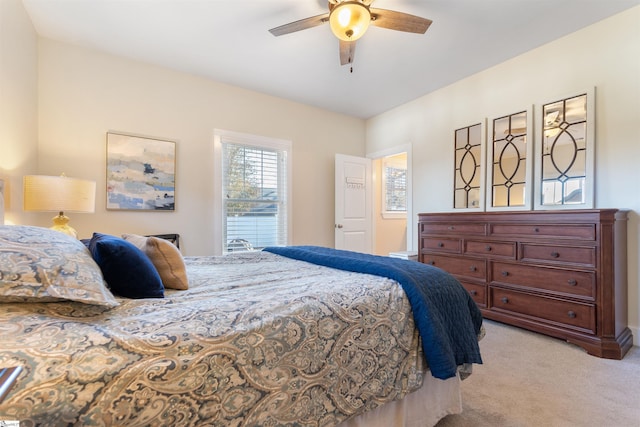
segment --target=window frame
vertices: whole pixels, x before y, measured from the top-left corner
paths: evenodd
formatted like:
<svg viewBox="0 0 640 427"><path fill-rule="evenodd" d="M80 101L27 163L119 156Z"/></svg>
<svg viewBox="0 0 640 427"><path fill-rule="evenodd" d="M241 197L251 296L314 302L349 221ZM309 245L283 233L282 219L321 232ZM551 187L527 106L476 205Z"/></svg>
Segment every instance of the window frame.
<svg viewBox="0 0 640 427"><path fill-rule="evenodd" d="M404 168L405 172L405 208L403 211L397 210L389 210L387 203L387 180L386 167L394 167L393 164L397 164L400 162L393 157L397 157L400 153L382 157L380 166L381 170L381 214L384 219L406 219L407 217L409 192L408 181L408 160L405 156ZM397 167L395 169L401 169L403 168Z"/></svg>

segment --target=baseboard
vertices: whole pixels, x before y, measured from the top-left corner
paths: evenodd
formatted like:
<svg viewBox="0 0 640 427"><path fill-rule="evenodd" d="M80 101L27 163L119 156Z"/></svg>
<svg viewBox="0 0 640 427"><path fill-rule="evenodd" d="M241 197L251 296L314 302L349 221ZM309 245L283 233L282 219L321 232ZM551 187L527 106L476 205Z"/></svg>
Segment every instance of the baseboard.
<svg viewBox="0 0 640 427"><path fill-rule="evenodd" d="M640 346L640 327L633 327L629 326L629 328L632 334L633 338L633 345L636 346Z"/></svg>

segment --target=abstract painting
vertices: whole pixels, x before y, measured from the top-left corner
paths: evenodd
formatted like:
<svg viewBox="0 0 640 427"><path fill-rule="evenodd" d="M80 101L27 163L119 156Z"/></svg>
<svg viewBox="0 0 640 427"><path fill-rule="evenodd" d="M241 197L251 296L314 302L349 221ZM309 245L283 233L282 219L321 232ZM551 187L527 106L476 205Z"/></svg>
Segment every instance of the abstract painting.
<svg viewBox="0 0 640 427"><path fill-rule="evenodd" d="M107 208L111 210L136 210L175 211L175 163L176 141L114 132L107 132L107 178L106 182Z"/></svg>

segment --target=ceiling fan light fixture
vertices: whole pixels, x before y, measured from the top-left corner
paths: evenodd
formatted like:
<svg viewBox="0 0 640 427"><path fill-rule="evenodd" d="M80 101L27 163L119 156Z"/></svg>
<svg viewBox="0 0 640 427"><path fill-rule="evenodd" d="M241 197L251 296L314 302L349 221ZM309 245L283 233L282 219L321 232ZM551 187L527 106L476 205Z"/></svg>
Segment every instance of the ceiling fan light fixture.
<svg viewBox="0 0 640 427"><path fill-rule="evenodd" d="M335 6L332 10L329 19L331 29L335 36L341 40L346 41L354 41L360 38L365 32L369 26L371 19L371 15L369 10L365 5L358 1L344 1Z"/></svg>

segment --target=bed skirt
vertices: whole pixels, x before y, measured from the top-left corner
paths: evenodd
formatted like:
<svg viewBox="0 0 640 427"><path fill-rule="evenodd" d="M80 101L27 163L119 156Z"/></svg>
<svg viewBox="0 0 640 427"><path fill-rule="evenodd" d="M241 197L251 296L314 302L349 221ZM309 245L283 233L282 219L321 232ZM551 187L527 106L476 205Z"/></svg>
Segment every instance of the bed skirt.
<svg viewBox="0 0 640 427"><path fill-rule="evenodd" d="M459 376L443 380L427 375L421 388L409 394L402 400L390 402L380 407L339 424L337 427L432 427L441 419L450 414L458 414L462 412L462 405L460 385L461 381Z"/></svg>

